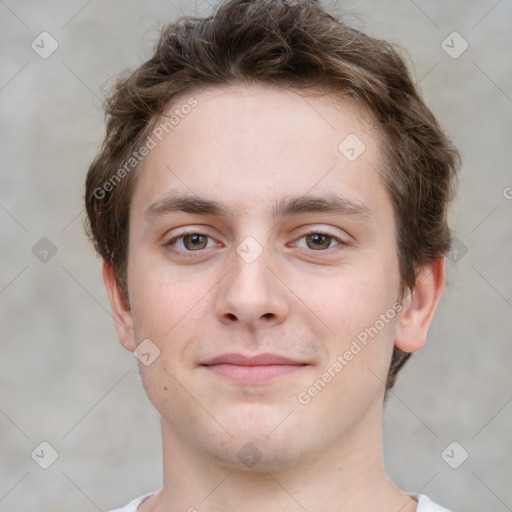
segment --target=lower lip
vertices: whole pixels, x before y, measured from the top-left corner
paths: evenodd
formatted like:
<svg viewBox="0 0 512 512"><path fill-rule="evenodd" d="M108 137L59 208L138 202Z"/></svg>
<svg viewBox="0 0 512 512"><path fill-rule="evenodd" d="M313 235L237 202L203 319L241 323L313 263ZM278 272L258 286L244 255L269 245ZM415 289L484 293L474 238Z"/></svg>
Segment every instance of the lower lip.
<svg viewBox="0 0 512 512"><path fill-rule="evenodd" d="M219 375L234 381L243 382L264 382L272 379L290 374L306 367L308 365L292 365L282 364L260 365L246 365L224 364L217 364L213 365L206 365L206 368Z"/></svg>

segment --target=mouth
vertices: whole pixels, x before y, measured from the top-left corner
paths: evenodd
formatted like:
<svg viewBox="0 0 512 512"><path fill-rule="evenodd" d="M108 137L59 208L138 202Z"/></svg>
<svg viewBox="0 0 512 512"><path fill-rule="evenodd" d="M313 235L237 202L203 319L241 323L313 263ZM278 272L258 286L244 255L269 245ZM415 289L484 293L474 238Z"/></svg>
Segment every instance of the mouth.
<svg viewBox="0 0 512 512"><path fill-rule="evenodd" d="M296 372L309 366L307 363L294 360L275 354L262 354L255 356L245 356L238 354L223 354L200 364L215 375L233 381L244 383L260 383L279 378Z"/></svg>

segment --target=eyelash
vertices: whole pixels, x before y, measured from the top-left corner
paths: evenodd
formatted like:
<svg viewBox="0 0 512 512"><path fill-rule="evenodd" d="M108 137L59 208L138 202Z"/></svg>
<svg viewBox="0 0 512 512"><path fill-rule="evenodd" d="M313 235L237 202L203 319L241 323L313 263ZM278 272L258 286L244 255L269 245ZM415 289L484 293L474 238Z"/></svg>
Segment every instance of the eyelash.
<svg viewBox="0 0 512 512"><path fill-rule="evenodd" d="M213 239L213 238L198 231L191 230L182 233L170 239L165 245L171 252L182 255L184 252L187 253L187 257L195 257L194 253L199 253L199 256L205 249L199 249L196 251L186 250L178 250L173 247L173 243L187 236L192 235L201 235L207 238ZM310 249L308 250L315 252L326 252L337 247L341 246L345 246L350 245L338 237L326 232L318 230L312 230L303 234L298 240L313 234L317 234L325 236L339 243L337 246L326 248L328 249L317 249L319 250Z"/></svg>

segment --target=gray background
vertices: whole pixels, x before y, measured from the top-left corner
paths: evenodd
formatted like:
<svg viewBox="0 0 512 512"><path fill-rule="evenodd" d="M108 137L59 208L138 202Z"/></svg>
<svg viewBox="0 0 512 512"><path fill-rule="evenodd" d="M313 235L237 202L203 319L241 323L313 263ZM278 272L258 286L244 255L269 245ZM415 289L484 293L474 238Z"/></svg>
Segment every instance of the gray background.
<svg viewBox="0 0 512 512"><path fill-rule="evenodd" d="M161 22L181 14L204 13L208 4L159 0L42 2L6 0L0 2L0 84L2 185L0 191L2 266L0 279L2 340L0 414L1 448L0 511L90 511L111 509L162 485L159 420L142 390L135 358L118 344L98 261L82 232L83 178L104 134L101 86L114 74L140 63L149 56ZM339 6L361 14L348 16L353 25L407 48L423 93L442 124L461 150L464 164L451 220L459 241L448 265L449 284L429 336L429 344L409 361L387 403L385 417L385 454L389 475L404 491L420 491L455 511L512 510L512 448L510 438L512 419L512 337L512 284L511 273L512 207L512 174L510 170L512 138L511 0L457 1L339 1ZM30 45L42 31L48 31L60 46L45 60ZM40 463L49 462L50 451L36 447L45 440L58 452L58 459L47 469L40 468L31 455ZM453 470L440 455L453 440L458 443L447 459L454 466L468 451L469 459ZM444 51L441 43L456 30L470 46L456 59L452 55L464 48L459 36L447 40L452 56ZM48 245L43 236L51 240L58 252L43 252Z"/></svg>

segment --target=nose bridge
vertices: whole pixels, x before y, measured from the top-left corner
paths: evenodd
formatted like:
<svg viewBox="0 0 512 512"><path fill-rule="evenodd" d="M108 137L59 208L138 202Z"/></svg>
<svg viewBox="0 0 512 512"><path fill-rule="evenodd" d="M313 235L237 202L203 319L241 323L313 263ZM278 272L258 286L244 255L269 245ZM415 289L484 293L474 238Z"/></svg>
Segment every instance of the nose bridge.
<svg viewBox="0 0 512 512"><path fill-rule="evenodd" d="M232 265L233 269L222 282L222 290L218 298L217 307L217 314L222 322L232 321L238 321L250 329L263 322L267 325L270 320L274 323L282 323L288 311L285 292L271 269L276 266L267 237L263 231L260 235L252 236L246 236L236 247L232 255Z"/></svg>
<svg viewBox="0 0 512 512"><path fill-rule="evenodd" d="M261 300L265 294L270 296L272 285L269 281L273 275L268 268L271 264L273 258L267 243L261 244L253 237L249 236L240 243L236 248L234 258L234 273L233 277L236 281L235 285L239 291L254 296L255 300L259 295Z"/></svg>

